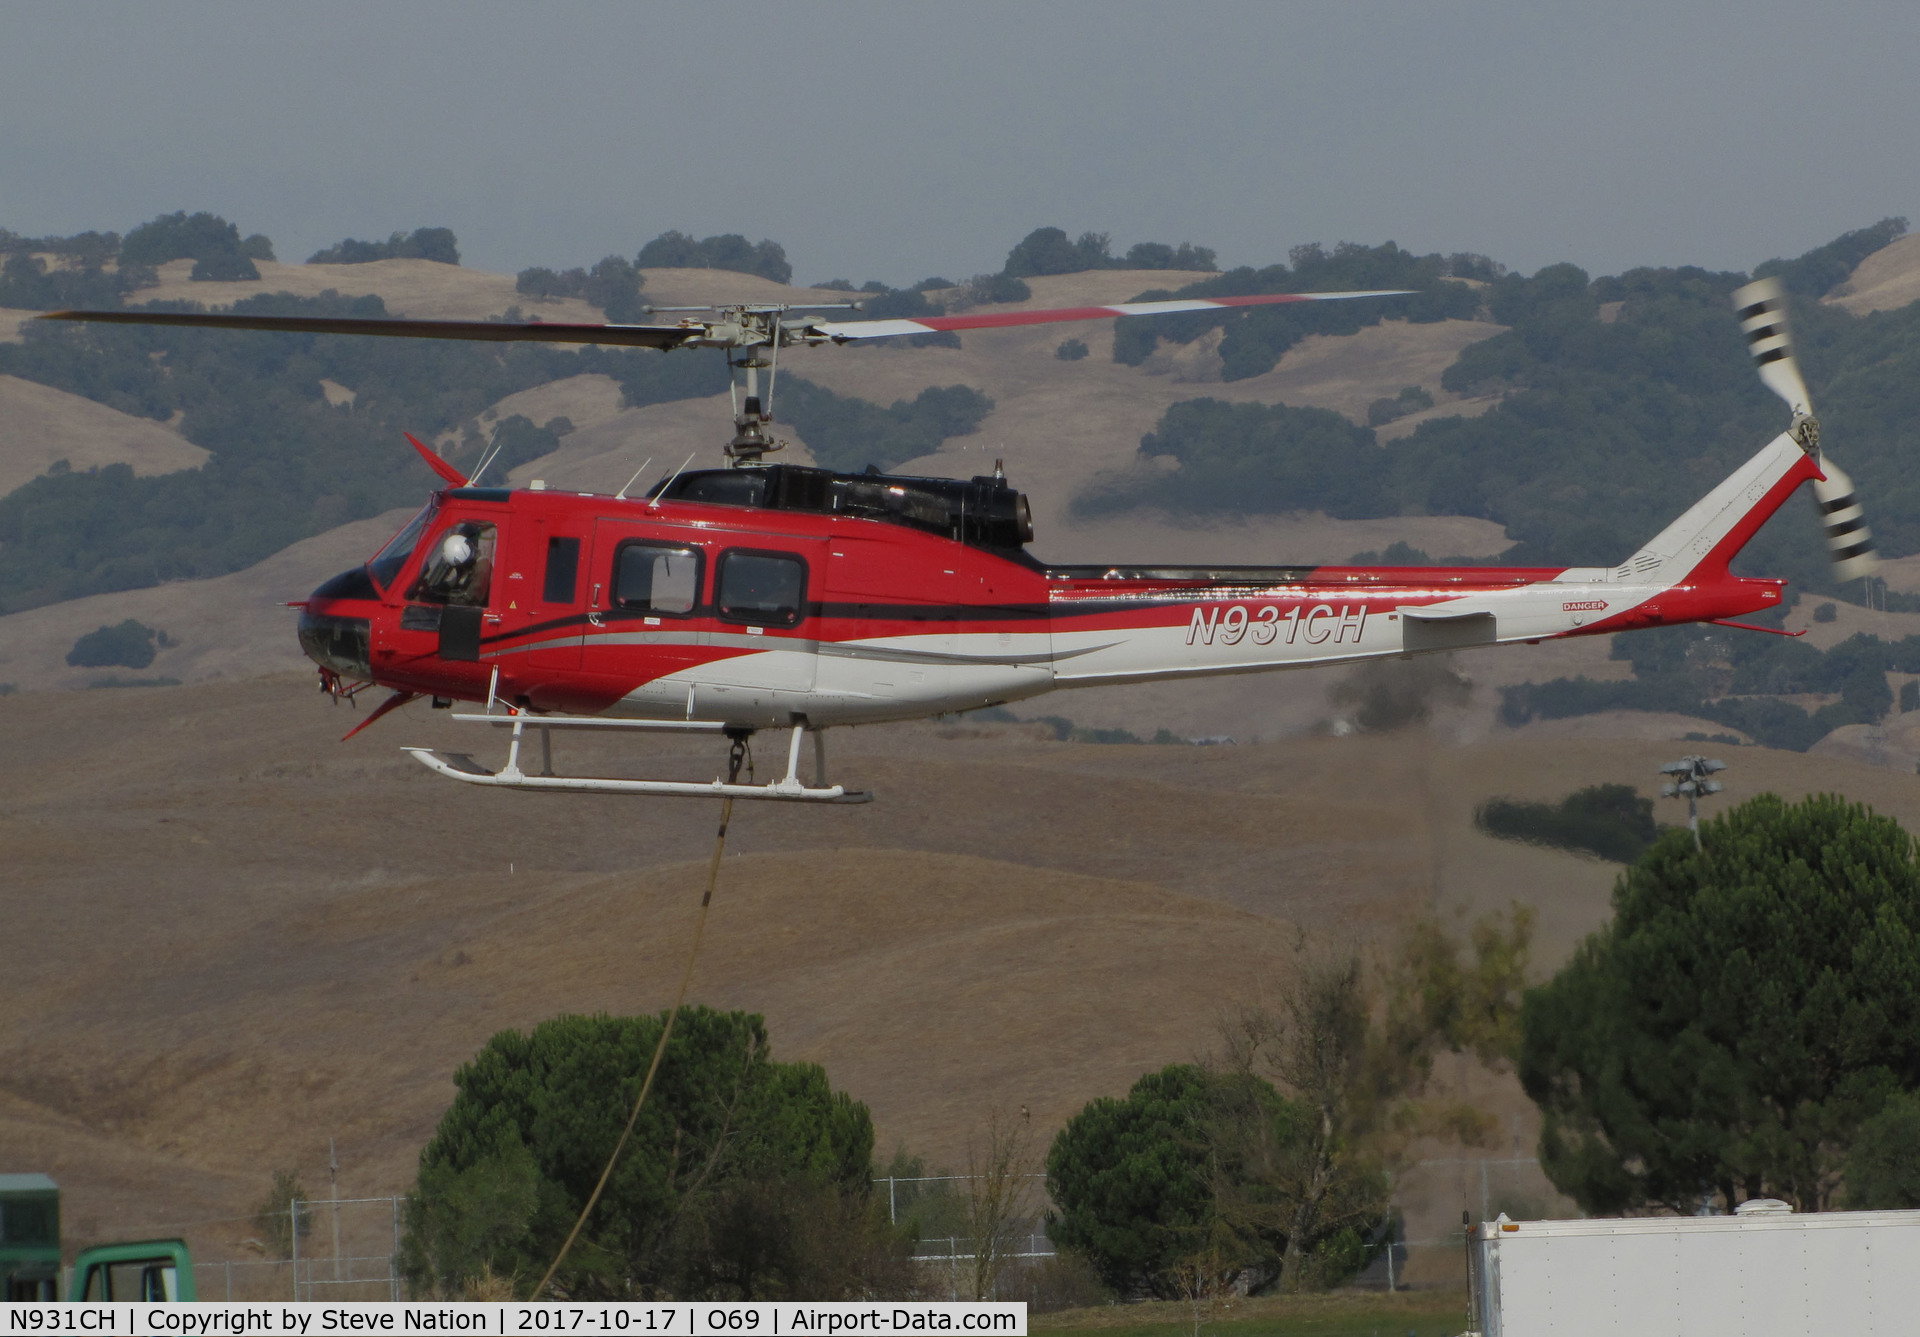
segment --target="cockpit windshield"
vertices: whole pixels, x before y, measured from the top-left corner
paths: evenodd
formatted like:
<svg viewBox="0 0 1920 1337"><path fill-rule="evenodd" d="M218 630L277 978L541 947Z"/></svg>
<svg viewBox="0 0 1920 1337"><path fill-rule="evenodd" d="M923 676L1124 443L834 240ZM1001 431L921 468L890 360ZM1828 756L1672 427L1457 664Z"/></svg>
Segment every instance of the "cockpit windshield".
<svg viewBox="0 0 1920 1337"><path fill-rule="evenodd" d="M430 501L396 536L387 543L367 566L371 576L383 590L391 584L412 554L422 534L426 529L436 509L436 503Z"/></svg>

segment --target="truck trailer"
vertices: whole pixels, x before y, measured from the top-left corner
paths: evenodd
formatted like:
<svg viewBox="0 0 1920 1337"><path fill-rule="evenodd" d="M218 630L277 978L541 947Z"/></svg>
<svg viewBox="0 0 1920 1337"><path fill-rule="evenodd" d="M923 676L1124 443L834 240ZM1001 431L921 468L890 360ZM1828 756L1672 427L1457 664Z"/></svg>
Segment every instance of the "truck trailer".
<svg viewBox="0 0 1920 1337"><path fill-rule="evenodd" d="M1758 1335L1830 1333L1858 1337L1920 1333L1920 1210L1792 1213L1783 1202L1744 1203L1735 1215L1514 1222L1502 1217L1477 1224L1469 1240L1475 1326L1484 1337L1751 1337Z"/></svg>

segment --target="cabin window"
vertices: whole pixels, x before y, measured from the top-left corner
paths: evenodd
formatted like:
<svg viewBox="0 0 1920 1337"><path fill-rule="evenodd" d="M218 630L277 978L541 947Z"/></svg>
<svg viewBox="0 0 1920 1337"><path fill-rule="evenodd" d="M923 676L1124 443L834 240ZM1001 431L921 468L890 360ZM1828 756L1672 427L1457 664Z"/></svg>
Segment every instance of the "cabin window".
<svg viewBox="0 0 1920 1337"><path fill-rule="evenodd" d="M485 606L488 602L497 528L492 524L477 522L460 522L450 526L433 542L419 576L407 597L412 600L461 606Z"/></svg>
<svg viewBox="0 0 1920 1337"><path fill-rule="evenodd" d="M691 613L698 603L700 584L700 548L688 546L630 542L622 544L616 553L613 586L615 606L629 610L680 615Z"/></svg>
<svg viewBox="0 0 1920 1337"><path fill-rule="evenodd" d="M732 550L721 556L716 597L719 614L725 619L771 626L791 626L800 622L805 600L806 564L800 557L785 554Z"/></svg>
<svg viewBox="0 0 1920 1337"><path fill-rule="evenodd" d="M553 537L549 539L543 587L543 602L570 605L575 601L581 539L569 537Z"/></svg>

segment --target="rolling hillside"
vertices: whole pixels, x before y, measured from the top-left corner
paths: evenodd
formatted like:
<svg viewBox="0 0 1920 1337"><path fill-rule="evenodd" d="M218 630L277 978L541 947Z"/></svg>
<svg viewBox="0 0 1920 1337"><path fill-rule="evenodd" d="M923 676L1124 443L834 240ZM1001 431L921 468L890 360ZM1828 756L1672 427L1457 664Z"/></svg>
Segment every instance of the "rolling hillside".
<svg viewBox="0 0 1920 1337"><path fill-rule="evenodd" d="M0 697L10 764L0 782L0 840L9 852L10 986L0 998L0 1161L50 1169L68 1187L76 1235L244 1214L276 1165L317 1180L328 1136L340 1140L344 1186L367 1195L404 1189L418 1148L450 1094L449 1072L494 1031L566 1011L649 1010L669 1000L711 836L712 805L474 793L434 778L396 751L398 743L476 744L443 716L414 706L345 746L334 741L355 714L315 699L302 678L163 689ZM779 1056L821 1060L838 1084L873 1106L881 1137L954 1165L989 1108L1028 1104L1046 1134L1091 1096L1120 1092L1143 1070L1206 1052L1218 1009L1284 981L1303 929L1309 944L1382 943L1429 906L1450 923L1519 898L1540 910L1537 968L1551 968L1605 913L1611 866L1485 838L1469 824L1473 804L1521 784L1540 794L1616 779L1648 790L1670 745L1552 734L1453 746L1421 733L1210 748L1098 747L1053 743L1019 726L924 726L851 730L833 737L836 772L879 793L867 808L803 810L756 804L738 814L694 997L765 1012ZM1920 823L1912 779L1840 759L1739 749L1729 792L1839 790ZM1532 1117L1508 1078L1458 1076L1528 1145ZM564 742L564 758L584 768L631 769L637 755ZM209 1257L223 1257L250 1228L237 1220L195 1230ZM647 750L685 774L710 773L713 757L699 746Z"/></svg>

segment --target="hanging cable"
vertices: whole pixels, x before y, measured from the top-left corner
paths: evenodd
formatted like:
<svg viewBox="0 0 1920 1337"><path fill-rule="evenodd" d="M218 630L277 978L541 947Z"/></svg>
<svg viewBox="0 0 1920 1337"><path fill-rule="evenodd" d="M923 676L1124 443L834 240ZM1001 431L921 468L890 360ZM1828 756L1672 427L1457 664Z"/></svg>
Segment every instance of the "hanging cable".
<svg viewBox="0 0 1920 1337"><path fill-rule="evenodd" d="M601 1195L621 1154L628 1142L661 1064L679 1012L682 1008L699 951L722 857L733 804L732 796L723 800L720 820L704 893L700 903L691 945L676 998L664 1024L661 1036L626 1124L594 1189L573 1228L547 1272L531 1295L537 1299L544 1293L577 1239ZM741 748L737 748L730 762L729 784L737 782Z"/></svg>

